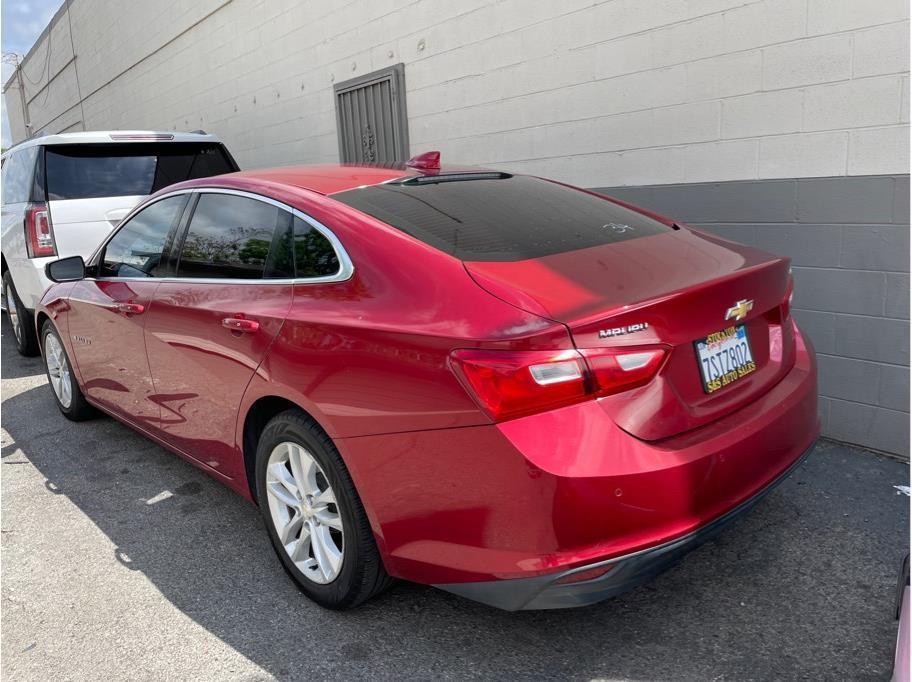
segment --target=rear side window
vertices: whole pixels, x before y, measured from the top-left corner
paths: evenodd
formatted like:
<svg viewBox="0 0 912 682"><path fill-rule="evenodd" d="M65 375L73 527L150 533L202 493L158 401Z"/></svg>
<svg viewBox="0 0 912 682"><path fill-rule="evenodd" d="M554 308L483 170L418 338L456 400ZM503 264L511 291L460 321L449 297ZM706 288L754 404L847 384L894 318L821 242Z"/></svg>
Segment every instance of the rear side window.
<svg viewBox="0 0 912 682"><path fill-rule="evenodd" d="M281 278L312 278L333 276L339 272L340 267L338 258L332 245L323 234L303 219L281 210L278 229L266 267L264 277Z"/></svg>
<svg viewBox="0 0 912 682"><path fill-rule="evenodd" d="M46 147L46 186L48 200L62 200L135 195L148 195L177 182L231 172L237 170L220 144L214 143L127 143L86 145L50 145Z"/></svg>
<svg viewBox="0 0 912 682"><path fill-rule="evenodd" d="M307 222L276 206L255 199L219 193L202 193L193 214L181 250L177 276L216 279L243 279L310 278L332 276L339 272L340 264L333 246L325 236Z"/></svg>
<svg viewBox="0 0 912 682"><path fill-rule="evenodd" d="M274 272L270 252L279 253L279 247L273 248L273 241L278 242L280 233L287 233L291 218L290 214L273 205L249 198L217 193L203 193L200 197L187 230L181 250L177 273L179 277L230 279L258 279L263 277L290 276L286 273ZM285 265L284 269L290 269L290 265Z"/></svg>
<svg viewBox="0 0 912 682"><path fill-rule="evenodd" d="M11 152L3 162L2 171L2 204L12 204L29 202L31 198L35 176L35 168L39 147L33 146L17 151Z"/></svg>
<svg viewBox="0 0 912 682"><path fill-rule="evenodd" d="M100 265L99 276L104 277L152 277L159 276L159 270L166 240L171 229L176 223L183 210L189 195L184 194L163 199L150 205L133 216L128 222L123 225L107 244Z"/></svg>
<svg viewBox="0 0 912 682"><path fill-rule="evenodd" d="M541 257L671 231L666 225L600 197L555 183L532 177L485 173L460 175L458 180L445 176L429 177L360 188L335 194L332 197L403 231L440 250L466 261L513 261Z"/></svg>
<svg viewBox="0 0 912 682"><path fill-rule="evenodd" d="M324 235L305 221L294 216L294 255L297 278L308 278L333 276L339 272L340 264L336 253L333 247Z"/></svg>

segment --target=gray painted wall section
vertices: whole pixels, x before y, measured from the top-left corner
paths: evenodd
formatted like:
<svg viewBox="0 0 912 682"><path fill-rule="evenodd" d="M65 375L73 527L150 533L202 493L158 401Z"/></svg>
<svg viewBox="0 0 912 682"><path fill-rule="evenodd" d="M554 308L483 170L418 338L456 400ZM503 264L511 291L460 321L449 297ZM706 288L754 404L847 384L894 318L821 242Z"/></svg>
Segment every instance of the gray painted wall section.
<svg viewBox="0 0 912 682"><path fill-rule="evenodd" d="M909 175L791 179L604 188L597 190L736 241L792 257L796 288L793 313L816 347L820 371L820 409L824 436L909 457L909 248Z"/></svg>

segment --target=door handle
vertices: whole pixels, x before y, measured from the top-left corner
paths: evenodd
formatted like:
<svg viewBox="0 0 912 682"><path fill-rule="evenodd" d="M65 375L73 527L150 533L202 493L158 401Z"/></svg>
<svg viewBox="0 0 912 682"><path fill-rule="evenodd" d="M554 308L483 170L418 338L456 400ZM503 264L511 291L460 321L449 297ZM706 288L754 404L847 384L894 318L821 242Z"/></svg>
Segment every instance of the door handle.
<svg viewBox="0 0 912 682"><path fill-rule="evenodd" d="M233 331L246 332L252 333L258 331L259 327L259 321L240 318L224 318L222 321L222 326Z"/></svg>
<svg viewBox="0 0 912 682"><path fill-rule="evenodd" d="M106 219L112 227L116 227L129 212L132 209L126 208L121 209L113 209L108 211L105 215Z"/></svg>
<svg viewBox="0 0 912 682"><path fill-rule="evenodd" d="M115 305L115 309L119 312L129 315L141 314L145 311L145 306L137 303L120 302Z"/></svg>

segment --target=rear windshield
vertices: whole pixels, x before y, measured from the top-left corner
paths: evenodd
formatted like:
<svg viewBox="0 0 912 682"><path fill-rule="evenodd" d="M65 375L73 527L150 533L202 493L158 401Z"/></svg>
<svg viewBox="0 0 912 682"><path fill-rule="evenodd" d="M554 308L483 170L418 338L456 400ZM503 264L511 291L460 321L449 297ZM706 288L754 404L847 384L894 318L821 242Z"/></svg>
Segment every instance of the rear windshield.
<svg viewBox="0 0 912 682"><path fill-rule="evenodd" d="M535 258L666 232L672 229L648 217L591 194L538 178L489 173L478 179L447 180L445 175L434 181L429 178L365 187L334 194L332 197L403 231L440 250L466 261L511 261Z"/></svg>
<svg viewBox="0 0 912 682"><path fill-rule="evenodd" d="M50 145L45 148L47 199L60 200L137 195L147 195L176 182L226 173L237 170L219 143L119 143L92 145Z"/></svg>

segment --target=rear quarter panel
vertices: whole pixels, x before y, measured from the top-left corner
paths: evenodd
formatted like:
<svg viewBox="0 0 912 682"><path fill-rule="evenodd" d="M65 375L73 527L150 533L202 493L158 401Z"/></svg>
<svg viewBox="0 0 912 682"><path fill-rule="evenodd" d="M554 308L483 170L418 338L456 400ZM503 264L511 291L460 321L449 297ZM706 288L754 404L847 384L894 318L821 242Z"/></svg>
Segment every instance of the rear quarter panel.
<svg viewBox="0 0 912 682"><path fill-rule="evenodd" d="M354 274L347 282L296 285L289 318L247 389L241 415L260 397L276 394L304 407L333 438L490 423L448 368L447 360L451 349L493 344L505 348L572 348L567 328L512 306L483 291L470 279L461 262L342 205L327 199L298 203L298 207L334 231L354 262Z"/></svg>

